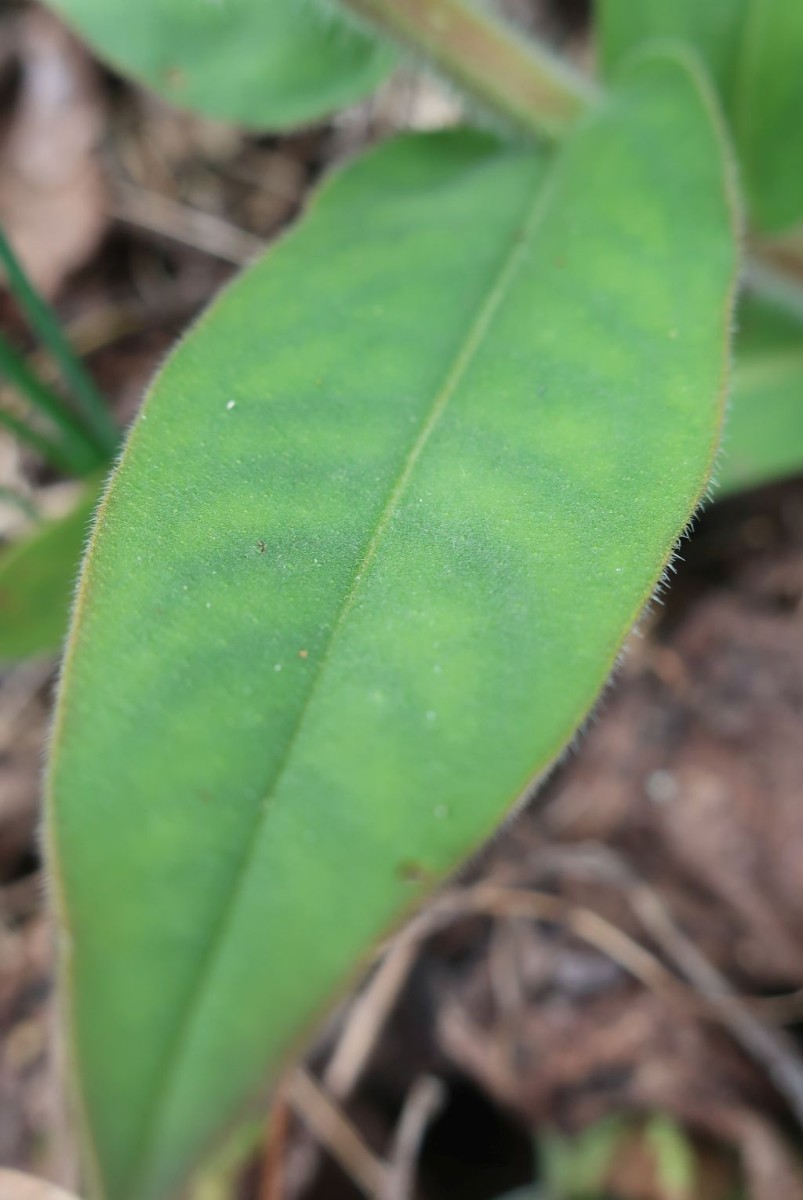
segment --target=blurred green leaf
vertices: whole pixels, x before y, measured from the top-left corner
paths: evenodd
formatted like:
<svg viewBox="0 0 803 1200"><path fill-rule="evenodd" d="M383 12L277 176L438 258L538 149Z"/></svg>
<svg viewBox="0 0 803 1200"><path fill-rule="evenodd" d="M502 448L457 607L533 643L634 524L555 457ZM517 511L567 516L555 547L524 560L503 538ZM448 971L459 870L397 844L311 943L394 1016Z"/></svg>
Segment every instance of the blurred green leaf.
<svg viewBox="0 0 803 1200"><path fill-rule="evenodd" d="M83 549L87 539L92 513L97 503L98 488L94 486L88 488L74 508L63 518L46 522L30 536L0 553L0 663L36 656L56 654L60 649L66 633L75 585Z"/></svg>
<svg viewBox="0 0 803 1200"><path fill-rule="evenodd" d="M235 1109L278 1068L379 937L489 833L567 743L591 706L704 488L718 441L736 265L731 185L709 104L681 60L662 58L639 64L552 160L467 132L399 139L376 150L326 186L299 227L227 291L168 362L146 403L99 514L76 609L49 769L49 860L70 951L63 966L81 1094L102 1193L117 1200L165 1197Z"/></svg>
<svg viewBox="0 0 803 1200"><path fill-rule="evenodd" d="M755 226L768 233L785 229L803 219L803 139L800 132L803 111L803 5L799 0L640 0L601 0L598 7L603 61L609 70L615 68L634 47L654 38L679 38L694 46L706 62L716 81L731 123Z"/></svg>
<svg viewBox="0 0 803 1200"><path fill-rule="evenodd" d="M101 55L123 72L135 76L174 103L254 129L282 129L315 121L369 93L391 68L394 54L311 0L139 0L129 5L102 0L48 0L49 4L80 32Z"/></svg>
<svg viewBox="0 0 803 1200"><path fill-rule="evenodd" d="M748 295L741 304L736 354L736 370L719 474L720 491L725 493L762 484L803 472L803 318L768 301Z"/></svg>
<svg viewBox="0 0 803 1200"><path fill-rule="evenodd" d="M699 1193L697 1189L697 1165L694 1147L686 1131L669 1114L655 1114L648 1122L644 1134L645 1141L655 1156L657 1179L667 1200L693 1200Z"/></svg>
<svg viewBox="0 0 803 1200"><path fill-rule="evenodd" d="M537 1143L545 1191L551 1200L591 1200L605 1195L605 1183L614 1158L623 1141L629 1137L633 1126L625 1117L615 1116L600 1120L579 1133L567 1136L554 1132L544 1132L537 1138Z"/></svg>

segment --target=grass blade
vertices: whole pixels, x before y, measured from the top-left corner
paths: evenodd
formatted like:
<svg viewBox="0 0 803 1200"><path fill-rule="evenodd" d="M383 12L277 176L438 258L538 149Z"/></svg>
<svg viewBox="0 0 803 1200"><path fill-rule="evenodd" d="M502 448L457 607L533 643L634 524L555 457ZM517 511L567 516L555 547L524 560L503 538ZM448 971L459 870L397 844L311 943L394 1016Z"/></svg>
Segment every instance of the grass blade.
<svg viewBox="0 0 803 1200"><path fill-rule="evenodd" d="M69 465L69 473L83 475L98 467L107 457L78 423L63 399L41 382L18 352L0 334L0 373L34 406L55 426L59 436L55 444L59 446L64 463Z"/></svg>
<svg viewBox="0 0 803 1200"><path fill-rule="evenodd" d="M31 283L4 233L0 228L0 262L5 268L10 289L28 318L34 331L56 359L65 383L70 387L76 405L84 419L88 430L99 448L108 457L112 456L119 442L119 431L102 397L79 359L74 352L63 332L57 316Z"/></svg>

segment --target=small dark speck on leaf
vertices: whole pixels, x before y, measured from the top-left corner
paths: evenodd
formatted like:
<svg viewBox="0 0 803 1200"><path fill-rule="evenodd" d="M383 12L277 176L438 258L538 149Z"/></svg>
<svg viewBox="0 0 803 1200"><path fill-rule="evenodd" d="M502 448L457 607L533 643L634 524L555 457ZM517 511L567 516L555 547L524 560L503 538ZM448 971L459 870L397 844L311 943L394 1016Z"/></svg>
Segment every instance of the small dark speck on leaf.
<svg viewBox="0 0 803 1200"><path fill-rule="evenodd" d="M399 865L398 870L398 875L403 881L411 883L426 883L430 881L431 877L431 872L424 866L416 862L404 862Z"/></svg>
<svg viewBox="0 0 803 1200"><path fill-rule="evenodd" d="M267 548L265 541L259 540L256 544L256 548L259 553L264 554Z"/></svg>

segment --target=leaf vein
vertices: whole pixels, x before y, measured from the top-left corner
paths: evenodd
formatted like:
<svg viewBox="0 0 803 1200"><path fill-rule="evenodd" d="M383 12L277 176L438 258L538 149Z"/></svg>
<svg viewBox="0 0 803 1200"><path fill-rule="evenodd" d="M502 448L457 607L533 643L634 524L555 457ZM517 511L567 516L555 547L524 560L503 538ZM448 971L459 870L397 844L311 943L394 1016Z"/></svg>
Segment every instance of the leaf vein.
<svg viewBox="0 0 803 1200"><path fill-rule="evenodd" d="M247 848L234 875L230 894L199 967L189 1002L177 1028L162 1077L162 1083L142 1140L141 1172L148 1170L148 1153L170 1107L171 1097L180 1076L183 1053L200 1016L206 991L223 947L258 847L267 812L267 802L278 787L288 768L312 703L317 694L336 645L352 611L385 535L423 452L488 333L550 199L553 189L551 176L545 180L539 177L535 199L530 201L505 253L491 288L481 305L456 353L390 492L343 600L283 756L268 787Z"/></svg>

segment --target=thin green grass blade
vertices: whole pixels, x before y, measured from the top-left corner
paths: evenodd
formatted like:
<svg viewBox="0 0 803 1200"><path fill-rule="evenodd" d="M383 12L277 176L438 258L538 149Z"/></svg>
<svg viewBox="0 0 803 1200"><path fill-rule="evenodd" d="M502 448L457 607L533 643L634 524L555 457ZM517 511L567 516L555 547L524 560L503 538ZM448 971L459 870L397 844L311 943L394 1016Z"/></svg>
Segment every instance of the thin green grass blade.
<svg viewBox="0 0 803 1200"><path fill-rule="evenodd" d="M28 319L34 331L51 353L59 366L64 381L71 390L73 400L85 421L87 430L99 449L107 459L112 457L119 443L120 433L103 399L63 333L58 318L29 280L4 233L0 229L0 262L5 270L9 287Z"/></svg>
<svg viewBox="0 0 803 1200"><path fill-rule="evenodd" d="M17 389L21 395L55 426L55 438L64 462L69 463L71 473L83 475L97 468L105 457L69 411L65 401L43 384L28 366L23 357L0 335L0 376L4 376Z"/></svg>
<svg viewBox="0 0 803 1200"><path fill-rule="evenodd" d="M724 406L736 261L732 186L710 98L679 59L642 61L551 159L471 133L401 138L376 150L324 187L300 226L226 292L169 361L146 402L99 514L81 585L64 675L49 775L48 857L65 934L62 980L99 1194L118 1200L160 1200L172 1192L224 1123L284 1062L372 946L488 834L560 752L590 709L708 482Z"/></svg>

